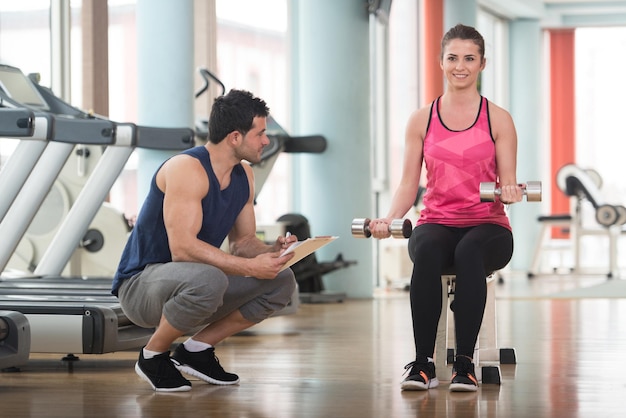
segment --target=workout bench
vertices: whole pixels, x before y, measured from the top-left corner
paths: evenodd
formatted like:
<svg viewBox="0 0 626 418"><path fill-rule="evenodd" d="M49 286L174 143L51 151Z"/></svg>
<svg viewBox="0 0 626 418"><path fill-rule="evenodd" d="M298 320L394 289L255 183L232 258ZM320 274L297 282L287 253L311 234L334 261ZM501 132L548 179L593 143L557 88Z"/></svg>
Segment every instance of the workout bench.
<svg viewBox="0 0 626 418"><path fill-rule="evenodd" d="M483 320L475 350L474 361L476 368L477 378L485 384L501 384L499 367L490 364L480 365L484 362L506 364L517 364L514 348L497 348L495 293L496 273L494 272L487 277L487 298ZM451 304L454 299L456 275L453 271L447 271L441 276L442 288L442 308L437 330L435 353L435 363L438 380L451 380L451 369L447 365L453 363L455 354L454 348L454 322L453 315L448 315L451 310Z"/></svg>
<svg viewBox="0 0 626 418"><path fill-rule="evenodd" d="M617 245L620 235L626 233L624 226L626 222L626 209L623 205L609 204L604 201L600 189L602 181L598 173L593 170L584 169L572 164L567 164L558 171L556 181L561 191L570 198L570 214L541 216L537 219L542 225L540 236L536 246L532 263L528 274L529 278L545 274L540 271L542 256L545 251L561 251L568 250L572 252L573 264L566 274L582 274L580 263L581 248L581 238L587 235L605 236L609 239L608 270L606 274L608 278L619 277L619 272L617 259L618 251ZM569 236L569 245L562 247L552 246L551 233L553 227L561 227L568 230ZM595 210L595 219L600 227L589 227L583 223L583 204L586 200ZM551 274L557 273L557 269L553 268Z"/></svg>

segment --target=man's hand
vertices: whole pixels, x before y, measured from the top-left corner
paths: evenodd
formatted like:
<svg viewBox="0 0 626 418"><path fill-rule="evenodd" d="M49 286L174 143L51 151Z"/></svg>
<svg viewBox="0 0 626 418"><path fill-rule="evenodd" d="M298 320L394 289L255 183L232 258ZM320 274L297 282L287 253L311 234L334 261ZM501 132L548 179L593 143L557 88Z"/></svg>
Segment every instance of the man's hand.
<svg viewBox="0 0 626 418"><path fill-rule="evenodd" d="M281 257L282 250L280 251L260 254L253 259L254 264L252 276L261 279L273 279L277 276L284 264L294 257L295 253L291 252Z"/></svg>
<svg viewBox="0 0 626 418"><path fill-rule="evenodd" d="M293 235L292 236L289 232L283 237L284 236L279 236L273 246L274 251L281 251L281 252L288 248L293 243L298 241L298 240L297 236Z"/></svg>

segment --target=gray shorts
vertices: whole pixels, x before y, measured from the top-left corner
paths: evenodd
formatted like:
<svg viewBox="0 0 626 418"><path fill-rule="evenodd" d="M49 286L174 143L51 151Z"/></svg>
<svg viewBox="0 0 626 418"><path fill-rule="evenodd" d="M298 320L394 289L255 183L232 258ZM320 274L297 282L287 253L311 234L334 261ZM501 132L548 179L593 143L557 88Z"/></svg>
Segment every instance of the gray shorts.
<svg viewBox="0 0 626 418"><path fill-rule="evenodd" d="M239 276L229 276L216 267L206 264L187 262L169 262L169 263L149 265L141 272L130 278L123 281L119 289L118 297L125 315L134 323L142 327L150 328L157 327L163 314L173 327L186 333L204 325L215 322L238 309L246 320L256 323L260 322L289 304L296 285L295 278L291 269L284 270L274 279L268 280Z"/></svg>

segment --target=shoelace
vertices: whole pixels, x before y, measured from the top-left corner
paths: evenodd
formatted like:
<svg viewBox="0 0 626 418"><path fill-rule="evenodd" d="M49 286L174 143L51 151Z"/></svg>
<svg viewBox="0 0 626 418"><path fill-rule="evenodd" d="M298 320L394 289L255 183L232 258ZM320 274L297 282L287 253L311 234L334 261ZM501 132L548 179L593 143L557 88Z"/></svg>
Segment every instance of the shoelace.
<svg viewBox="0 0 626 418"><path fill-rule="evenodd" d="M404 366L405 372L404 370L403 376L406 375L416 362L414 361L411 362Z"/></svg>
<svg viewBox="0 0 626 418"><path fill-rule="evenodd" d="M157 375L169 377L174 376L178 376L179 373L172 362L171 362L169 357L169 353L167 353L167 357L163 356L163 359L157 363Z"/></svg>
<svg viewBox="0 0 626 418"><path fill-rule="evenodd" d="M218 357L214 354L213 356L216 364L216 366L221 372L225 372L225 371L221 365Z"/></svg>
<svg viewBox="0 0 626 418"><path fill-rule="evenodd" d="M422 371L426 371L426 365L429 363L418 363L417 361L413 361L404 366L405 372L404 370L403 376L407 374L416 364L424 364L425 366L421 368Z"/></svg>

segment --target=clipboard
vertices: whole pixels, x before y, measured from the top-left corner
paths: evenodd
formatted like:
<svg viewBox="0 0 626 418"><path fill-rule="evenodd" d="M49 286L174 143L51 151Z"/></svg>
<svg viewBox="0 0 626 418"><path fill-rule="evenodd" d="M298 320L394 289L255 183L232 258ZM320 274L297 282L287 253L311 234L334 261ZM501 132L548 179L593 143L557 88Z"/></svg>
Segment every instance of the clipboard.
<svg viewBox="0 0 626 418"><path fill-rule="evenodd" d="M301 241L294 242L279 255L282 256L293 252L296 254L287 262L283 266L280 271L282 271L311 254L320 248L339 238L338 236L317 236Z"/></svg>

